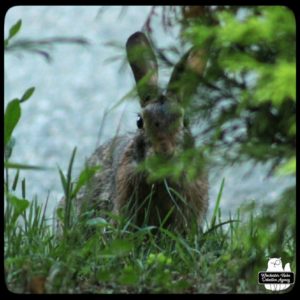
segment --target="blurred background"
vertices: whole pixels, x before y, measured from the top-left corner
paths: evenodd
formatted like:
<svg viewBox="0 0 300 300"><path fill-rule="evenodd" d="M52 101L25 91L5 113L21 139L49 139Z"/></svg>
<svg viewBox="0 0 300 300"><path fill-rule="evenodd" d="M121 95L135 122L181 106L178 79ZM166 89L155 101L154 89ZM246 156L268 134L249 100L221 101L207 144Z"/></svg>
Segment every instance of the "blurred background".
<svg viewBox="0 0 300 300"><path fill-rule="evenodd" d="M9 28L21 18L23 26L15 39L50 39L59 37L70 38L80 38L88 43L74 44L63 43L47 46L47 52L51 57L51 61L46 55L21 51L10 51L5 53L5 74L4 79L5 105L11 100L21 96L25 90L32 86L36 88L33 97L22 105L22 116L14 134L16 142L11 159L12 161L26 164L52 167L55 171L21 171L21 175L27 178L27 199L32 199L36 194L40 202L44 202L49 194L48 214L52 211L54 206L63 195L57 165L66 172L73 147L78 146L75 162L74 176L78 175L86 160L98 145L113 137L117 130L123 133L136 130L136 115L139 111L138 99L123 102L118 106L111 110L134 86L134 79L128 64L124 63L126 39L134 32L142 29L151 11L151 6L108 7L92 6L15 6L8 11L5 18L5 38L8 34ZM216 169L210 172L210 213L214 206L222 180L225 177L225 184L221 204L222 211L226 213L233 212L242 204L253 200L259 203L274 201L281 191L295 182L295 177L279 177L267 176L267 166L258 163L254 168L250 168L250 162ZM171 31L165 32L161 25L160 19L154 16L152 24L153 35L158 45L163 48L173 44L178 40L179 28L174 27ZM171 69L163 68L160 72L160 82L163 86L169 78ZM11 169L12 176L16 173Z"/></svg>

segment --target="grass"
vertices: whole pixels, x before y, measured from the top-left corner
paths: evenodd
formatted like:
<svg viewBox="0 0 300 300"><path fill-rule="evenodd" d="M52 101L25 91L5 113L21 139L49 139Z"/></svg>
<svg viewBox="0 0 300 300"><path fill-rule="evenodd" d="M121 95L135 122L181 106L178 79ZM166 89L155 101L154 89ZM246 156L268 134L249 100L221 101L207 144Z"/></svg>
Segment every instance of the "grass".
<svg viewBox="0 0 300 300"><path fill-rule="evenodd" d="M234 216L224 220L220 206L224 184L223 179L211 220L207 220L201 232L194 232L185 237L161 227L158 233L152 234L152 227L134 228L126 220L118 219L119 226L113 226L103 218L97 217L81 219L72 218L71 211L72 201L80 187L93 173L84 171L77 183L72 181L71 172L76 150L74 149L66 176L59 170L65 195L68 199L66 215L60 217L66 225L62 236L57 238L45 214L47 198L44 207L38 205L37 199L30 201L26 200L26 180L22 180L22 197L18 198L14 194L21 171L16 170L16 175L12 182L6 176L5 238L4 242L5 254L5 276L8 289L15 293L255 293L271 293L258 283L258 272L266 270L269 257L281 257L283 262L291 262L291 269L295 272L295 191L292 187L282 195L278 202L260 207L258 211L254 204L241 207ZM89 234L82 234L83 228L89 228Z"/></svg>
<svg viewBox="0 0 300 300"><path fill-rule="evenodd" d="M275 203L258 207L253 204L241 207L232 217L224 220L220 206L225 181L223 179L217 199L210 199L215 205L211 219L206 221L202 230L185 236L160 227L154 235L151 227L136 228L128 221L112 216L119 226L113 226L107 220L86 214L84 218L75 218L73 201L77 193L98 168L85 169L75 183L72 178L72 170L76 149L72 153L68 170L66 175L58 168L66 203L65 209L60 210L58 216L63 225L62 236L55 235L49 219L45 214L48 198L43 201L44 205L40 207L38 199L28 200L26 196L26 178L20 179L21 170L44 170L44 167L19 164L9 161L13 146L12 134L21 116L21 103L26 102L34 92L35 88L31 87L25 91L22 97L14 99L8 103L5 113L4 140L5 147L4 220L4 264L6 285L11 292L18 293L257 293L271 293L258 283L258 272L266 270L269 257L281 257L284 264L290 262L292 272L296 272L295 256L296 245L295 187L288 188ZM22 23L20 19L10 30L5 43L6 48L13 46L11 40L20 30ZM16 169L15 177L10 179L8 169ZM171 199L173 194L181 198L166 184ZM36 51L49 59L49 54L43 50ZM64 41L84 44L82 40L64 40ZM21 196L15 193L21 185ZM291 172L293 166L286 171ZM51 43L56 41L41 41Z"/></svg>

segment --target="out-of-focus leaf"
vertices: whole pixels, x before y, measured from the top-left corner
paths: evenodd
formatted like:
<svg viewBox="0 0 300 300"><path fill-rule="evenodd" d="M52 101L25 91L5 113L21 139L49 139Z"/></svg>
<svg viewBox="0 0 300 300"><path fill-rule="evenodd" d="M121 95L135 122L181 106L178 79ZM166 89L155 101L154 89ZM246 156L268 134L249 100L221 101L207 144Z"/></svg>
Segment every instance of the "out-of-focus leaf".
<svg viewBox="0 0 300 300"><path fill-rule="evenodd" d="M66 195L67 191L67 182L66 178L63 173L61 169L58 167L60 177L62 185L64 190L64 194Z"/></svg>
<svg viewBox="0 0 300 300"><path fill-rule="evenodd" d="M279 175L285 176L286 175L292 175L296 174L296 157L292 157L292 158L285 163L285 164L278 166L276 173Z"/></svg>
<svg viewBox="0 0 300 300"><path fill-rule="evenodd" d="M93 218L87 221L86 224L90 226L107 226L108 224L108 223L105 219L100 217L95 217L97 218Z"/></svg>
<svg viewBox="0 0 300 300"><path fill-rule="evenodd" d="M25 92L20 100L20 102L23 102L27 100L31 97L35 90L35 87L32 87L28 89L27 88L26 92Z"/></svg>
<svg viewBox="0 0 300 300"><path fill-rule="evenodd" d="M115 239L117 240L113 240L111 244L102 252L102 255L111 257L118 256L123 256L129 254L133 248L133 246L134 246L132 242L127 240Z"/></svg>
<svg viewBox="0 0 300 300"><path fill-rule="evenodd" d="M280 62L273 66L269 67L265 66L262 71L256 88L254 93L253 98L257 103L261 102L270 101L270 99L275 106L280 106L284 99L290 99L296 102L296 67L295 63L290 63Z"/></svg>
<svg viewBox="0 0 300 300"><path fill-rule="evenodd" d="M9 141L11 137L13 131L19 120L21 116L21 112L20 103L19 99L15 99L8 103L8 104L6 108L4 119L4 145L6 145Z"/></svg>
<svg viewBox="0 0 300 300"><path fill-rule="evenodd" d="M44 171L48 170L52 170L52 168L42 166L38 166L22 164L18 163L10 162L4 162L4 167L11 169L16 169L33 170Z"/></svg>
<svg viewBox="0 0 300 300"><path fill-rule="evenodd" d="M11 195L9 196L9 200L11 204L14 208L14 211L13 220L11 221L15 222L20 215L28 208L30 203L28 200L24 199L19 199L18 197Z"/></svg>
<svg viewBox="0 0 300 300"><path fill-rule="evenodd" d="M112 280L113 274L110 270L100 270L99 272L98 270L96 277L97 275L97 279L101 282L107 282Z"/></svg>
<svg viewBox="0 0 300 300"><path fill-rule="evenodd" d="M17 172L13 182L12 189L14 192L16 189L16 188L18 181L20 171L18 169Z"/></svg>
<svg viewBox="0 0 300 300"><path fill-rule="evenodd" d="M139 275L138 270L130 266L126 266L128 267L125 267L121 275L118 279L119 283L125 285L134 285L138 284L140 276Z"/></svg>
<svg viewBox="0 0 300 300"><path fill-rule="evenodd" d="M25 178L23 178L21 183L22 197L24 200L26 197L26 182Z"/></svg>
<svg viewBox="0 0 300 300"><path fill-rule="evenodd" d="M64 218L64 209L62 207L58 207L60 208L57 208L56 213L57 216L60 221L63 222Z"/></svg>
<svg viewBox="0 0 300 300"><path fill-rule="evenodd" d="M9 38L7 39L10 39L18 33L21 28L22 24L22 20L21 19L19 20L10 28L9 33Z"/></svg>
<svg viewBox="0 0 300 300"><path fill-rule="evenodd" d="M88 167L83 170L79 176L79 178L76 184L72 193L72 198L76 196L81 187L88 182L97 171L101 170L101 167L99 166L95 166L93 167Z"/></svg>

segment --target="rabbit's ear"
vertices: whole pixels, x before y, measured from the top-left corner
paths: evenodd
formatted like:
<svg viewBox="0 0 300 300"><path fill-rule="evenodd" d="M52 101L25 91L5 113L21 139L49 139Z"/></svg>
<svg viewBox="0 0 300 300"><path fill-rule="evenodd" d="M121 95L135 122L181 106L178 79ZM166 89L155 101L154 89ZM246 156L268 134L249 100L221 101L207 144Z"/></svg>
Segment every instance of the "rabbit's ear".
<svg viewBox="0 0 300 300"><path fill-rule="evenodd" d="M193 47L186 53L184 55L175 66L170 79L167 89L167 93L174 96L183 105L187 104L191 96L195 93L199 83L199 79L202 77L205 70L207 60L204 49L197 49Z"/></svg>
<svg viewBox="0 0 300 300"><path fill-rule="evenodd" d="M147 38L144 33L140 32L136 32L128 38L126 45L127 55L128 60L133 72L137 85L137 90L140 98L141 106L144 107L148 101L158 96L158 67L156 58L151 46Z"/></svg>

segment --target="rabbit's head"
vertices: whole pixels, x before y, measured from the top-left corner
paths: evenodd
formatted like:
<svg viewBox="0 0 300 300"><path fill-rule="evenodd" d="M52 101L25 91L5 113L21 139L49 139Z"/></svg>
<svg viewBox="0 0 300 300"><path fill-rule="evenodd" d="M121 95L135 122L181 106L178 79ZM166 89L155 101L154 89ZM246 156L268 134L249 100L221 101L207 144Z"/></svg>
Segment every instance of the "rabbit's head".
<svg viewBox="0 0 300 300"><path fill-rule="evenodd" d="M162 93L158 85L158 64L154 53L146 36L141 32L137 32L129 37L126 46L128 60L133 72L137 85L137 91L140 99L140 103L142 110L137 120L137 127L143 132L143 136L146 141L148 152L168 157L172 156L176 150L180 150L187 143L191 143L193 139L187 137L187 133L188 129L184 112L184 104L196 85L187 84L191 78L183 77L188 75L194 77L195 73L198 76L203 70L204 66L198 63L192 50L185 54L175 67L172 74L165 93Z"/></svg>

